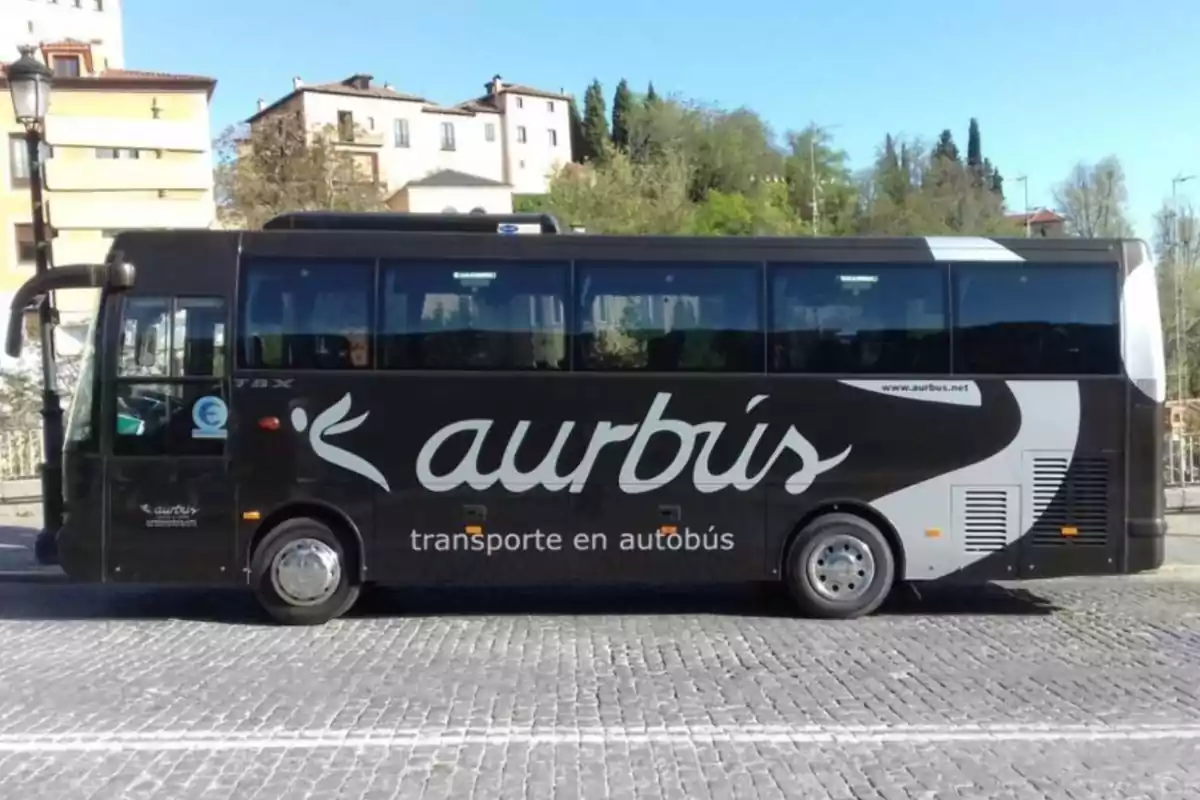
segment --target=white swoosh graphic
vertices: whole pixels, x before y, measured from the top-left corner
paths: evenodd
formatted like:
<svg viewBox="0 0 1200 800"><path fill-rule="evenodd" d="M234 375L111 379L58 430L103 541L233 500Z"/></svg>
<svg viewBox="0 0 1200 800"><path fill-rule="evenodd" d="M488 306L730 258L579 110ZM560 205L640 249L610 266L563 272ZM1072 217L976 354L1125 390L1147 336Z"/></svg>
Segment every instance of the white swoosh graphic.
<svg viewBox="0 0 1200 800"><path fill-rule="evenodd" d="M310 443L315 453L323 460L364 477L390 492L388 481L376 467L365 459L348 451L326 443L322 438L326 435L335 435L353 430L360 426L369 415L369 411L351 420L342 421L349 410L352 402L351 394L347 393L342 399L324 411L314 420L309 433Z"/></svg>

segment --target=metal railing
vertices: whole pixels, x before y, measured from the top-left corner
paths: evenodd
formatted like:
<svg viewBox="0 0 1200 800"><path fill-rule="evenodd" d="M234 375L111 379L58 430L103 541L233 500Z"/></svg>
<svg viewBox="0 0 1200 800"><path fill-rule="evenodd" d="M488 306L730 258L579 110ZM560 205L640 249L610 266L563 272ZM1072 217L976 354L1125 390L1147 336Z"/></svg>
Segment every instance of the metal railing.
<svg viewBox="0 0 1200 800"><path fill-rule="evenodd" d="M1164 448L1164 482L1168 488L1200 486L1200 434L1193 433L1176 436L1168 436Z"/></svg>
<svg viewBox="0 0 1200 800"><path fill-rule="evenodd" d="M43 440L41 428L35 429L0 429L0 480L7 481L34 479L39 478L42 459Z"/></svg>

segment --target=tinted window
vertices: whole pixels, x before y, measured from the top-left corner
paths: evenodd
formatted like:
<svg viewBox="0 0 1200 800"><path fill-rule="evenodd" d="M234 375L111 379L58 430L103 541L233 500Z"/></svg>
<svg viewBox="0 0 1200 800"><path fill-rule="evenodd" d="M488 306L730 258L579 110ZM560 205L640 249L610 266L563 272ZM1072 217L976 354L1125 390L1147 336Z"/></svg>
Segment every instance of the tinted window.
<svg viewBox="0 0 1200 800"><path fill-rule="evenodd" d="M949 335L947 325L945 268L932 265L884 267L849 265L775 266L772 271L772 369L783 372L870 374L903 373L946 374L949 369Z"/></svg>
<svg viewBox="0 0 1200 800"><path fill-rule="evenodd" d="M370 343L373 271L371 262L271 260L250 262L245 268L246 279L242 289L240 339L241 364L247 368L313 370L340 370L369 369L371 365Z"/></svg>
<svg viewBox="0 0 1200 800"><path fill-rule="evenodd" d="M122 377L164 378L224 376L225 372L225 305L223 299L202 297L150 298L129 298L125 303L119 346L118 375Z"/></svg>
<svg viewBox="0 0 1200 800"><path fill-rule="evenodd" d="M575 366L580 369L612 370L761 372L763 367L763 339L761 329L761 269L756 265L720 265L704 266L651 263L577 263L576 280L579 296L577 331L578 358Z"/></svg>
<svg viewBox="0 0 1200 800"><path fill-rule="evenodd" d="M121 381L116 388L116 411L113 450L117 456L219 456L224 453L228 426L228 406L221 384L214 382L167 382Z"/></svg>
<svg viewBox="0 0 1200 800"><path fill-rule="evenodd" d="M117 456L223 455L229 417L220 379L226 371L226 306L222 298L198 297L151 298L135 297L125 300L118 352L115 418L109 421L115 434L113 449Z"/></svg>
<svg viewBox="0 0 1200 800"><path fill-rule="evenodd" d="M1115 267L1014 264L956 266L953 271L956 323L954 357L956 372L982 374L1112 374L1120 371L1120 351L1117 276Z"/></svg>
<svg viewBox="0 0 1200 800"><path fill-rule="evenodd" d="M568 268L562 264L516 264L508 262L458 262L446 263L385 263L381 279L380 368L393 369L468 370L566 370L565 296L568 285Z"/></svg>

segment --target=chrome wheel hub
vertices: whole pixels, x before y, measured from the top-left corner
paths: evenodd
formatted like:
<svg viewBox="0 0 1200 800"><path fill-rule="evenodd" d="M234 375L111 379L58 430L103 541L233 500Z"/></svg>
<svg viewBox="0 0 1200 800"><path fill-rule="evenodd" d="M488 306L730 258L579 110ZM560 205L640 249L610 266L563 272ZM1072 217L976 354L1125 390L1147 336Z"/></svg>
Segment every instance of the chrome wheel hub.
<svg viewBox="0 0 1200 800"><path fill-rule="evenodd" d="M836 601L847 601L856 599L864 594L875 578L876 566L870 548L862 541L854 536L842 533L824 534L815 542L806 563L807 578L814 590L825 599Z"/></svg>
<svg viewBox="0 0 1200 800"><path fill-rule="evenodd" d="M334 595L341 581L341 564L336 551L323 542L309 538L293 540L282 548L272 563L271 580L276 593L286 602L295 606L308 606L320 604Z"/></svg>

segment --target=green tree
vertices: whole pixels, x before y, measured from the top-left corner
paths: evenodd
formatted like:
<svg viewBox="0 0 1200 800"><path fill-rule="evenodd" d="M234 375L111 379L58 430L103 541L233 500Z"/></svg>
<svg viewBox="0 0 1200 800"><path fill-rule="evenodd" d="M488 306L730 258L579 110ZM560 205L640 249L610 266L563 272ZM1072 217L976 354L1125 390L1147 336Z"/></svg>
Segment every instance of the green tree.
<svg viewBox="0 0 1200 800"><path fill-rule="evenodd" d="M569 136L573 163L581 163L585 160L586 146L583 131L582 122L574 96L568 102L569 126Z"/></svg>
<svg viewBox="0 0 1200 800"><path fill-rule="evenodd" d="M968 168L982 179L983 169L983 158L982 151L981 136L978 122L976 118L972 117L969 122L967 154L967 164Z"/></svg>
<svg viewBox="0 0 1200 800"><path fill-rule="evenodd" d="M933 160L944 159L954 162L960 162L961 160L959 151L950 129L944 129L941 133L933 149Z"/></svg>
<svg viewBox="0 0 1200 800"><path fill-rule="evenodd" d="M385 206L382 188L363 162L355 161L355 155L338 146L340 136L334 126L307 129L299 113L281 112L257 121L252 127L228 127L217 140L214 178L218 217L227 226L256 229L273 216L288 211L317 210L365 211L383 210Z"/></svg>
<svg viewBox="0 0 1200 800"><path fill-rule="evenodd" d="M1191 204L1181 204L1177 210L1172 204L1164 204L1154 217L1155 231L1152 243L1158 256L1157 272L1161 317L1164 333L1169 397L1176 400L1181 392L1184 398L1196 397L1200 390L1200 220Z"/></svg>
<svg viewBox="0 0 1200 800"><path fill-rule="evenodd" d="M583 142L582 161L586 162L598 160L606 150L606 144L610 141L605 102L601 83L596 79L589 86L585 93L583 118L581 128Z"/></svg>
<svg viewBox="0 0 1200 800"><path fill-rule="evenodd" d="M643 102L646 107L651 107L658 103L660 99L656 92L653 82L651 81L648 86L648 89L644 97Z"/></svg>
<svg viewBox="0 0 1200 800"><path fill-rule="evenodd" d="M828 130L813 124L801 131L787 134L787 153L784 160L784 172L787 183L790 204L797 216L808 224L810 232L826 235L837 235L849 232L853 225L854 210L858 193L847 165L848 154L834 146L832 136Z"/></svg>
<svg viewBox="0 0 1200 800"><path fill-rule="evenodd" d="M703 202L698 205L692 221L692 233L699 235L796 235L803 231L803 223L794 213L788 201L787 186L782 180L764 182L750 194L727 194L718 190L710 191Z"/></svg>
<svg viewBox="0 0 1200 800"><path fill-rule="evenodd" d="M626 80L622 78L618 84L614 96L612 110L612 142L618 149L627 150L629 145L629 133L630 115L633 111L634 101Z"/></svg>
<svg viewBox="0 0 1200 800"><path fill-rule="evenodd" d="M957 160L952 138L945 131L933 149L927 152L918 141L898 143L892 136L885 138L875 163L861 178L855 231L862 234L913 235L1001 235L1018 233L1017 226L1006 218L1001 198L985 183L977 183L966 165Z"/></svg>
<svg viewBox="0 0 1200 800"><path fill-rule="evenodd" d="M1079 162L1071 170L1067 177L1054 189L1053 196L1057 208L1067 219L1067 230L1074 235L1086 238L1129 237L1134 235L1133 227L1129 220L1127 188L1123 166L1116 156L1111 155L1094 164Z"/></svg>
<svg viewBox="0 0 1200 800"><path fill-rule="evenodd" d="M688 196L691 173L686 160L678 153L669 153L640 163L605 141L600 158L584 166L567 165L553 176L542 208L556 215L564 225L583 226L589 233L610 234L675 234L691 231L695 209Z"/></svg>
<svg viewBox="0 0 1200 800"><path fill-rule="evenodd" d="M635 160L657 159L667 152L680 154L691 167L693 179L689 194L694 202L701 202L710 190L732 193L748 192L758 180L782 173L784 156L775 145L770 127L754 112L743 108L731 111L673 99L665 99L648 106L635 107L630 115L630 151Z"/></svg>

